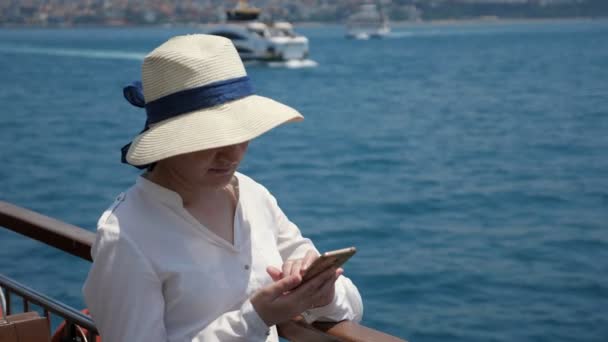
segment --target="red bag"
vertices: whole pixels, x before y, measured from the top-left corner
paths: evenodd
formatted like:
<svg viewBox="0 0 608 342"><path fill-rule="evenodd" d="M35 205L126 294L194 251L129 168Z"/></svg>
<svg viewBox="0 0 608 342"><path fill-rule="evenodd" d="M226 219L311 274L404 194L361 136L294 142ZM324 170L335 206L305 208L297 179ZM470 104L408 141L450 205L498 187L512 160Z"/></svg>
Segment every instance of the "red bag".
<svg viewBox="0 0 608 342"><path fill-rule="evenodd" d="M101 336L96 336L96 341L88 341L87 338L88 330L76 325L74 332L76 336L70 336L72 332L68 332L68 328L64 320L55 331L50 342L78 341L77 340L81 341L92 342L101 342ZM88 309L83 309L81 312L87 315L89 315Z"/></svg>

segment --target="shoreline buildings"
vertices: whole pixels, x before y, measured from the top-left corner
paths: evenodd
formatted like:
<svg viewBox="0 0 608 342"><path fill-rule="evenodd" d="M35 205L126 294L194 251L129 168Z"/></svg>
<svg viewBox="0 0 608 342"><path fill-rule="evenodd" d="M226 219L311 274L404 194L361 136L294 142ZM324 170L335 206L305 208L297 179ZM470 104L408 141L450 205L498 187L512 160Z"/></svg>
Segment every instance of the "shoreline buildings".
<svg viewBox="0 0 608 342"><path fill-rule="evenodd" d="M189 25L221 22L226 8L232 8L237 1L207 0L188 0L171 2L159 0L8 0L0 3L0 26L22 26L65 27L86 25L105 26L151 25L170 24ZM485 18L489 17L513 19L536 18L599 17L608 17L608 1L602 0L381 0L382 4L390 21L407 21ZM265 20L277 20L341 23L350 15L357 10L364 1L360 0L259 0L250 2L263 9L267 16Z"/></svg>

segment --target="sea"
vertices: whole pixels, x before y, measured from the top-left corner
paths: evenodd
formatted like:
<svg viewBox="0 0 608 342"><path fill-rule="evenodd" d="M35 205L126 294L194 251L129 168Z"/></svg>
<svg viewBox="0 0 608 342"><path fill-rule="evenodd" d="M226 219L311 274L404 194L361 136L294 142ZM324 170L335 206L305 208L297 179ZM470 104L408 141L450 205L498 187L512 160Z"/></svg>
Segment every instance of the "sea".
<svg viewBox="0 0 608 342"><path fill-rule="evenodd" d="M321 251L356 245L358 252L345 266L345 273L358 286L365 304L363 325L415 342L608 341L608 20L535 21L419 24L398 26L385 40L347 40L340 25L295 27L310 39L310 61L305 67L251 64L246 66L257 93L296 107L306 118L302 123L284 125L253 141L240 170L266 186L275 195L286 214ZM142 59L147 52L174 35L200 32L194 27L125 28L0 29L0 199L94 231L98 217L120 192L132 185L140 171L120 163L120 149L142 129L146 114L123 100L122 86L139 78ZM90 264L6 230L0 229L0 273L79 309L84 307L81 288Z"/></svg>

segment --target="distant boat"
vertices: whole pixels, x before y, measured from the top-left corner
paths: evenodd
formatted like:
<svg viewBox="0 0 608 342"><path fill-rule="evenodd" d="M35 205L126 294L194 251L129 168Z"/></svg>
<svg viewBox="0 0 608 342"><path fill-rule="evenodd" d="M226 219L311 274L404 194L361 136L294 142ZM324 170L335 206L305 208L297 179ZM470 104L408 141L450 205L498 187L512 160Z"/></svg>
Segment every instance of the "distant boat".
<svg viewBox="0 0 608 342"><path fill-rule="evenodd" d="M372 38L382 38L388 35L391 31L389 25L388 20L381 7L375 3L365 3L360 6L359 10L346 19L346 37L350 39L355 39L364 40Z"/></svg>
<svg viewBox="0 0 608 342"><path fill-rule="evenodd" d="M266 24L258 19L261 13L261 9L251 6L245 1L239 1L236 7L226 11L226 23L215 25L204 33L226 37L232 40L241 58L245 61L284 62L307 59L309 52L309 45L308 38L295 32L291 23L283 21Z"/></svg>

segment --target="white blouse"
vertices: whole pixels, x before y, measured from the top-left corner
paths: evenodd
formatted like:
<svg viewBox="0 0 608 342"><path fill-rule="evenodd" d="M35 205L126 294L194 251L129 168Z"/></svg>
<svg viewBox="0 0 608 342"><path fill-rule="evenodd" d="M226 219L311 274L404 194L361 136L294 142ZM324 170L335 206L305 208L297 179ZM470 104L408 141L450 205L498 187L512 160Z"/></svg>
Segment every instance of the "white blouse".
<svg viewBox="0 0 608 342"><path fill-rule="evenodd" d="M235 173L239 183L239 197L234 220L234 245L229 243L206 228L183 208L181 196L140 176L135 185L119 196L111 207L103 213L98 223L97 237L92 249L93 263L83 289L86 303L104 341L156 342L213 341L278 341L277 328L267 326L254 309L248 298L257 290L273 281L266 271L267 266L281 267L284 260L303 257L307 250L315 248L310 240L302 237L300 231L282 212L273 196L262 186L243 174ZM332 303L324 307L309 310L302 314L308 322L319 320L339 321L344 319L360 321L363 309L361 298L357 289L348 278L341 276L336 283L335 297Z"/></svg>

